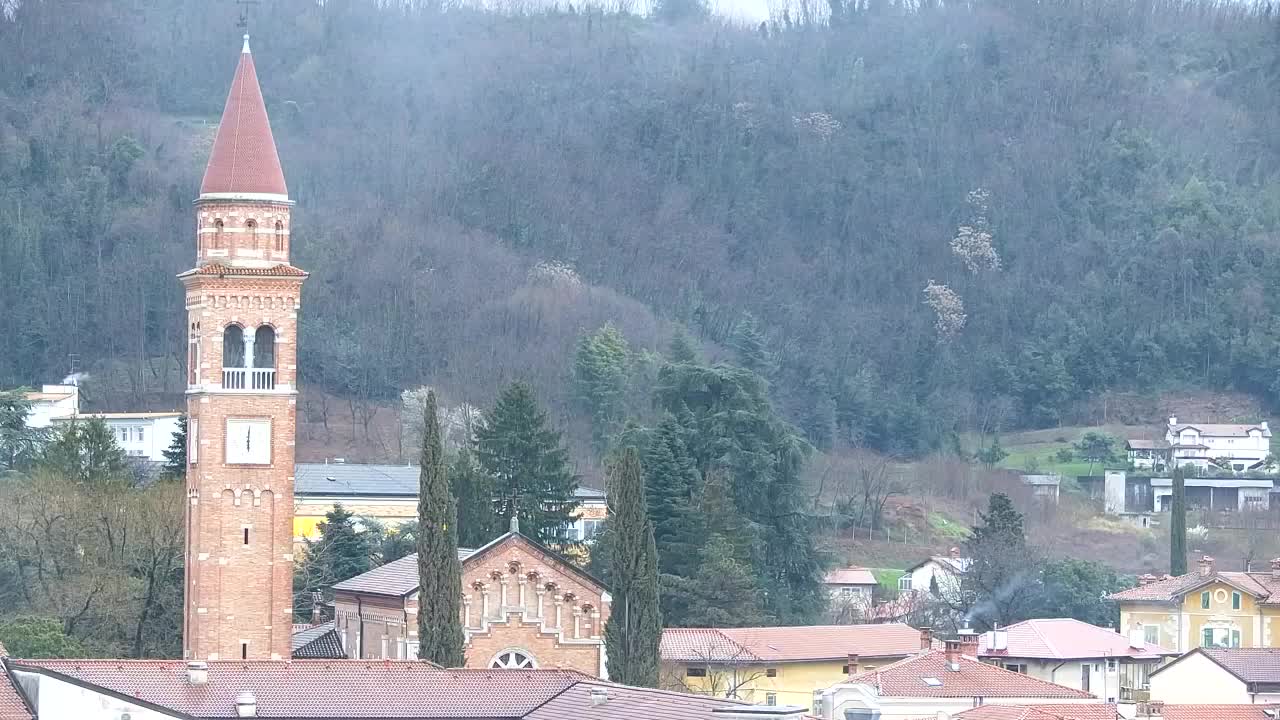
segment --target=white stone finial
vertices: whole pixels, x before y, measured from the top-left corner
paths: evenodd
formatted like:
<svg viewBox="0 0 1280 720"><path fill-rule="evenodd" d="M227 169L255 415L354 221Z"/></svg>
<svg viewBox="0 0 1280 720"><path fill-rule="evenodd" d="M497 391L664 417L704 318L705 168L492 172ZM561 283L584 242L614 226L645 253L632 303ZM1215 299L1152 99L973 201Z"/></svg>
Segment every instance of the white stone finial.
<svg viewBox="0 0 1280 720"><path fill-rule="evenodd" d="M242 54L250 54L250 49L249 42L250 36L246 33L243 37L243 41Z"/></svg>

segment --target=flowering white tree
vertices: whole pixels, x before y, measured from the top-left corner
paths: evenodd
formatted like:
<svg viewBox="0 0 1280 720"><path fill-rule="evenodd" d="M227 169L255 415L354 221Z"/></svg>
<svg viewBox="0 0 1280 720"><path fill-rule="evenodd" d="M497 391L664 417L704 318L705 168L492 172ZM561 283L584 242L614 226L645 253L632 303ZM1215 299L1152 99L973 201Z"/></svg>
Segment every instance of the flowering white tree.
<svg viewBox="0 0 1280 720"><path fill-rule="evenodd" d="M581 279L572 265L559 261L540 261L529 270L527 277L530 285L570 289L580 288L583 284Z"/></svg>
<svg viewBox="0 0 1280 720"><path fill-rule="evenodd" d="M950 340L962 330L967 320L967 316L960 296L944 284L935 283L933 280L929 280L923 292L926 296L925 304L929 306L935 313L935 328L941 341Z"/></svg>
<svg viewBox="0 0 1280 720"><path fill-rule="evenodd" d="M459 405L451 407L440 406L438 411L442 441L445 447L456 450L470 442L475 432L483 423L482 410L465 402ZM423 386L406 390L401 392L401 420L402 446L407 449L417 448L423 434L423 410L430 387Z"/></svg>
<svg viewBox="0 0 1280 720"><path fill-rule="evenodd" d="M973 209L973 218L970 224L960 226L950 244L952 251L963 263L970 272L976 274L982 270L997 271L1001 268L1001 261L998 253L993 244L993 236L988 218L989 206L989 192L981 187L967 193L966 201Z"/></svg>
<svg viewBox="0 0 1280 720"><path fill-rule="evenodd" d="M807 131L825 141L829 140L843 127L841 122L828 113L824 112L813 112L805 114L792 116L793 126L799 130Z"/></svg>

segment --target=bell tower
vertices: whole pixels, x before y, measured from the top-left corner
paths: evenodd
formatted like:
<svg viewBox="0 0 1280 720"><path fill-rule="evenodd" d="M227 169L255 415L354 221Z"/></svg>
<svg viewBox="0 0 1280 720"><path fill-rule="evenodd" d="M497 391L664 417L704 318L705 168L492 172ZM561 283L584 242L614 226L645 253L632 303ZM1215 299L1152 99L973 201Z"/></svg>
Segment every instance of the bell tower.
<svg viewBox="0 0 1280 720"><path fill-rule="evenodd" d="M196 267L179 275L185 289L188 336L188 450L183 655L190 660L289 659L292 623L292 533L298 313L301 284L308 274L289 264L292 207L246 36L195 206L196 222Z"/></svg>

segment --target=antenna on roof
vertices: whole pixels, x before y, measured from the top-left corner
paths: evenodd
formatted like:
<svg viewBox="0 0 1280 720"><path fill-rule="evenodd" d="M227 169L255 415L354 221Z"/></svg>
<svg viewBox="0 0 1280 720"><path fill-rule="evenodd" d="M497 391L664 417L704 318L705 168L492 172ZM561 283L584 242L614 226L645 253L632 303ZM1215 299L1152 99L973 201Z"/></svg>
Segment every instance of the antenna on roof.
<svg viewBox="0 0 1280 720"><path fill-rule="evenodd" d="M247 31L249 27L249 20L250 6L259 5L261 0L236 0L236 4L240 6L239 17L236 27L246 31L246 38L244 52L248 52L247 35Z"/></svg>

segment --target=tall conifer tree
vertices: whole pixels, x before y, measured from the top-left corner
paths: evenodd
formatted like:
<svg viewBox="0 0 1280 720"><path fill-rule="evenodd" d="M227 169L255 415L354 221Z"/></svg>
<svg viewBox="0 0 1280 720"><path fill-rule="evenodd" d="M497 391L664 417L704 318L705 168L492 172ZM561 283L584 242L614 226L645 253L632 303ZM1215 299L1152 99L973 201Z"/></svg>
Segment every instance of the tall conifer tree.
<svg viewBox="0 0 1280 720"><path fill-rule="evenodd" d="M1185 471L1181 466L1175 466L1172 475L1172 499L1170 523L1170 574L1176 576L1187 574L1186 524Z"/></svg>
<svg viewBox="0 0 1280 720"><path fill-rule="evenodd" d="M659 426L645 449L643 463L649 517L653 525L660 570L665 573L686 574L696 563L696 549L702 538L694 536L693 523L696 506L696 493L700 491L700 477L694 459L688 451L681 436L683 430L676 420L669 416Z"/></svg>
<svg viewBox="0 0 1280 720"><path fill-rule="evenodd" d="M419 609L418 616L419 658L447 667L461 667L465 661L463 653L464 636L461 621L461 565L458 555L456 503L449 486L440 431L435 393L430 391L424 409L424 431L422 444L417 543L419 579Z"/></svg>
<svg viewBox="0 0 1280 720"><path fill-rule="evenodd" d="M648 518L643 474L638 453L634 448L627 448L610 470L608 490L613 538L610 544L613 594L612 611L605 633L609 677L613 681L632 686L656 687L658 680L659 646L662 630L659 602L657 559L653 527Z"/></svg>

